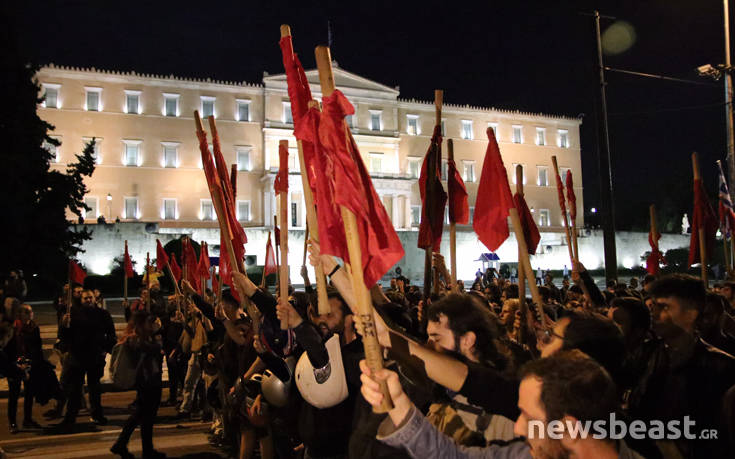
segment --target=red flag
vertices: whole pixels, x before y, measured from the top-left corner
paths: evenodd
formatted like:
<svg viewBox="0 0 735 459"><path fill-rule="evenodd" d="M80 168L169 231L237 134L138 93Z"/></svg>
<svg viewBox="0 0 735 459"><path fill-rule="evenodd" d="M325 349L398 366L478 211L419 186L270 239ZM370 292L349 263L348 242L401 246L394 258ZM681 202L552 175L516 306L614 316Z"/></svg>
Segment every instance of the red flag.
<svg viewBox="0 0 735 459"><path fill-rule="evenodd" d="M200 246L200 255L197 267L197 272L199 277L201 278L210 279L210 261L208 253L208 247L206 243L205 243Z"/></svg>
<svg viewBox="0 0 735 459"><path fill-rule="evenodd" d="M269 233L267 242L265 259L264 272L264 276L271 274L277 273L277 265L274 252L273 246L272 246L270 233Z"/></svg>
<svg viewBox="0 0 735 459"><path fill-rule="evenodd" d="M510 209L514 207L513 199L511 194L506 171L497 143L493 129L488 127L487 132L489 140L479 184L473 221L473 228L481 241L489 250L494 252L509 237L509 228L507 220Z"/></svg>
<svg viewBox="0 0 735 459"><path fill-rule="evenodd" d="M456 167L454 160L450 159L448 162L448 174L447 181L449 218L451 223L466 224L469 222L469 217L468 194L466 190L465 185Z"/></svg>
<svg viewBox="0 0 735 459"><path fill-rule="evenodd" d="M561 179L560 175L557 170L555 174L557 190L558 194L558 199L562 217L567 222L567 212L566 203L564 195L564 186Z"/></svg>
<svg viewBox="0 0 735 459"><path fill-rule="evenodd" d="M275 240L276 246L280 246L280 231L279 227L274 224L274 230Z"/></svg>
<svg viewBox="0 0 735 459"><path fill-rule="evenodd" d="M182 264L186 265L187 279L197 292L200 288L200 277L198 271L198 262L196 254L189 238L185 238L182 244Z"/></svg>
<svg viewBox="0 0 735 459"><path fill-rule="evenodd" d="M77 263L76 261L70 259L69 264L69 272L70 282L79 284L83 286L87 273Z"/></svg>
<svg viewBox="0 0 735 459"><path fill-rule="evenodd" d="M365 285L370 288L394 265L403 257L404 251L390 219L373 185L356 144L344 121L345 116L354 113L354 108L338 89L332 95L323 98L323 113L320 119L318 128L320 147L316 151L321 157L324 166L320 171L322 183L317 183L317 188L326 187L331 189L323 195L331 195L332 201L318 200L317 213L319 220L319 235L323 253L337 256L349 261L345 235L340 212L340 206L347 208L355 215L360 242Z"/></svg>
<svg viewBox="0 0 735 459"><path fill-rule="evenodd" d="M661 234L657 232L655 235L649 229L649 235L648 239L651 247L651 251L649 255L646 260L646 269L649 274L653 275L657 275L660 270L660 264L666 264L666 261L663 255L659 249L658 242L661 237Z"/></svg>
<svg viewBox="0 0 735 459"><path fill-rule="evenodd" d="M535 254L540 240L540 233L532 215L523 196L517 193L513 197L515 205L518 211L520 219L522 224L524 237L525 238L529 254Z"/></svg>
<svg viewBox="0 0 735 459"><path fill-rule="evenodd" d="M565 181L566 186L567 198L569 205L569 211L570 217L572 222L576 222L577 209L576 202L576 196L574 190L572 174L571 170L567 170Z"/></svg>
<svg viewBox="0 0 735 459"><path fill-rule="evenodd" d="M700 178L694 181L694 205L691 229L690 248L688 262L689 266L701 262L707 263L707 259L712 255L715 241L715 236L718 225L718 220L710 203L706 196L706 192ZM699 227L704 229L706 256L704 261L701 260L699 241Z"/></svg>
<svg viewBox="0 0 735 459"><path fill-rule="evenodd" d="M130 278L134 277L135 271L134 273L133 265L131 259L129 255L127 243L125 243L124 260L123 264L125 277Z"/></svg>
<svg viewBox="0 0 735 459"><path fill-rule="evenodd" d="M232 189L233 194L233 198L236 198L237 194L237 176L238 172L237 168L237 164L232 164L231 167L231 173L230 178Z"/></svg>
<svg viewBox="0 0 735 459"><path fill-rule="evenodd" d="M422 204L422 209L418 240L418 247L423 249L430 248L434 251L439 251L444 222L444 211L447 201L447 195L441 183L441 147L442 139L440 126L435 126L430 145L423 162L419 180L419 185Z"/></svg>
<svg viewBox="0 0 735 459"><path fill-rule="evenodd" d="M158 271L163 272L167 264L169 264L169 259L160 241L161 240L156 239L156 266Z"/></svg>
<svg viewBox="0 0 735 459"><path fill-rule="evenodd" d="M178 264L177 261L175 253L171 253L170 256L169 266L174 277L177 283L180 281L182 273L181 269Z"/></svg>
<svg viewBox="0 0 735 459"><path fill-rule="evenodd" d="M274 190L276 194L288 194L288 149L285 144L279 143L279 170L275 178L274 185Z"/></svg>

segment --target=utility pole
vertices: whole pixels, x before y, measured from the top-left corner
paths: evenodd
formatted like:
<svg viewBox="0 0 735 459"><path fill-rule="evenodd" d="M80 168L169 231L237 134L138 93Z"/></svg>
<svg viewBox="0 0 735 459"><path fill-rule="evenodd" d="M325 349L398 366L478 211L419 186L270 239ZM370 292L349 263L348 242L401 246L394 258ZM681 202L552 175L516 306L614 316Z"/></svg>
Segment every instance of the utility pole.
<svg viewBox="0 0 735 459"><path fill-rule="evenodd" d="M733 119L733 109L732 105L733 93L731 65L730 41L729 26L729 0L723 0L724 14L725 57L725 69L724 73L725 79L725 89L726 105L725 103L727 134L727 160L729 180L729 184L735 184L735 145Z"/></svg>
<svg viewBox="0 0 735 459"><path fill-rule="evenodd" d="M617 279L617 263L615 233L615 223L614 200L608 126L605 71L603 60L600 29L600 11L594 10L594 20L597 50L599 82L598 121L598 155L600 179L601 212L603 232L605 274L607 280Z"/></svg>

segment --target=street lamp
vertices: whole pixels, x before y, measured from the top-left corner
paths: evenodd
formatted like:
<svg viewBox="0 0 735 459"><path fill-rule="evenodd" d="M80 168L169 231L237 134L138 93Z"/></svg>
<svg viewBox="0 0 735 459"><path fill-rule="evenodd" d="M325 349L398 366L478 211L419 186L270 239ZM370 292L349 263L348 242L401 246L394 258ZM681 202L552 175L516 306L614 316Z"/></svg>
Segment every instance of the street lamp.
<svg viewBox="0 0 735 459"><path fill-rule="evenodd" d="M112 197L110 193L108 193L107 198L107 216L108 222L111 218L111 205Z"/></svg>

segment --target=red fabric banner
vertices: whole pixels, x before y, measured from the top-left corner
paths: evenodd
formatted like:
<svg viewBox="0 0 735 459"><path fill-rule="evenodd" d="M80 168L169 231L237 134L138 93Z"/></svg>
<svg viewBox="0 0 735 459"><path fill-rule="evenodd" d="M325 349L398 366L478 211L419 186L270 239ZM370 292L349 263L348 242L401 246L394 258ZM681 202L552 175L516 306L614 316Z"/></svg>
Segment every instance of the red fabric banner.
<svg viewBox="0 0 735 459"><path fill-rule="evenodd" d="M440 126L435 126L429 148L423 161L419 180L419 186L422 205L418 241L418 247L424 249L430 248L434 251L439 251L444 223L444 210L447 203L447 195L441 183L441 147L442 139Z"/></svg>
<svg viewBox="0 0 735 459"><path fill-rule="evenodd" d="M276 225L274 225L274 230L275 242L276 246L280 246L280 230L278 226Z"/></svg>
<svg viewBox="0 0 735 459"><path fill-rule="evenodd" d="M196 254L190 239L186 238L182 242L182 264L186 264L187 279L194 288L195 290L200 291L200 278L198 270L198 262Z"/></svg>
<svg viewBox="0 0 735 459"><path fill-rule="evenodd" d="M556 171L555 176L558 195L558 198L561 214L564 221L568 221L567 218L567 210L566 203L564 195L564 185L558 171Z"/></svg>
<svg viewBox="0 0 735 459"><path fill-rule="evenodd" d="M565 181L567 196L569 207L569 212L571 221L576 223L577 208L576 203L576 195L574 191L573 179L571 170L567 170Z"/></svg>
<svg viewBox="0 0 735 459"><path fill-rule="evenodd" d="M158 271L163 272L166 265L169 264L169 258L164 249L160 241L161 240L156 239L156 267Z"/></svg>
<svg viewBox="0 0 735 459"><path fill-rule="evenodd" d="M694 180L694 198L693 215L691 229L690 248L688 262L689 266L702 262L706 263L713 252L715 237L718 225L718 220L707 197L703 184L701 180ZM699 241L699 227L704 229L706 255L704 261L701 260Z"/></svg>
<svg viewBox="0 0 735 459"><path fill-rule="evenodd" d="M507 219L509 215L509 209L513 208L514 204L509 185L506 170L497 143L493 129L488 127L487 132L489 140L479 184L473 221L473 228L481 241L489 250L494 252L509 237L509 228Z"/></svg>
<svg viewBox="0 0 735 459"><path fill-rule="evenodd" d="M648 240L651 247L651 251L649 255L646 260L646 270L649 274L653 275L657 275L660 270L660 264L666 264L666 261L663 255L659 249L658 242L661 237L661 233L653 234L650 230Z"/></svg>
<svg viewBox="0 0 735 459"><path fill-rule="evenodd" d="M349 261L345 235L341 220L340 206L347 208L356 216L357 230L360 240L365 285L370 288L393 266L403 257L404 251L393 225L373 185L356 144L344 121L345 116L354 114L354 108L340 91L336 90L331 96L323 98L323 112L319 124L319 137L320 147L317 152L322 154L324 165L322 178L327 182L320 185L329 187L333 201L319 201L316 213L329 212L328 220L322 225L324 218L319 216L319 231L322 253L334 255ZM335 214L339 216L339 220L334 219Z"/></svg>
<svg viewBox="0 0 735 459"><path fill-rule="evenodd" d="M175 253L171 253L170 256L169 263L168 263L175 280L176 280L177 284L178 284L181 278L182 274L181 268L177 262L176 256Z"/></svg>
<svg viewBox="0 0 735 459"><path fill-rule="evenodd" d="M274 190L276 194L283 193L288 193L288 149L286 145L279 143L279 170L275 178L274 185Z"/></svg>
<svg viewBox="0 0 735 459"><path fill-rule="evenodd" d="M128 247L125 243L124 257L123 266L126 279L127 278L132 278L135 274L130 256L129 257Z"/></svg>
<svg viewBox="0 0 735 459"><path fill-rule="evenodd" d="M69 264L69 270L70 282L79 284L83 286L87 273L77 263L76 261L70 259Z"/></svg>
<svg viewBox="0 0 735 459"><path fill-rule="evenodd" d="M208 247L205 243L200 246L200 255L199 260L197 266L197 272L199 277L201 278L210 279L210 260L208 252Z"/></svg>
<svg viewBox="0 0 735 459"><path fill-rule="evenodd" d="M523 196L517 193L513 197L516 209L518 210L519 215L523 229L524 237L527 245L528 253L532 255L536 253L537 248L540 241L540 233L532 215Z"/></svg>
<svg viewBox="0 0 735 459"><path fill-rule="evenodd" d="M448 210L450 223L465 224L469 223L469 215L468 194L465 185L459 172L456 167L455 160L448 160L448 175L447 179L448 199Z"/></svg>
<svg viewBox="0 0 735 459"><path fill-rule="evenodd" d="M274 274L278 271L273 247L271 241L271 237L269 233L266 247L266 251L264 269L264 276Z"/></svg>

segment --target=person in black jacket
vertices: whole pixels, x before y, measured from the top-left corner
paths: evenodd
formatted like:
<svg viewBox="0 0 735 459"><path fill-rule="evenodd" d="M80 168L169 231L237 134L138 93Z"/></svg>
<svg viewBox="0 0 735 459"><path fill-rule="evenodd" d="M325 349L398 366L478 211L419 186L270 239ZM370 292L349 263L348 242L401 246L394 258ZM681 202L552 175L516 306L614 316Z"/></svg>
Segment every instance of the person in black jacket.
<svg viewBox="0 0 735 459"><path fill-rule="evenodd" d="M25 303L19 310L18 319L14 325L15 329L14 337L8 346L7 353L10 359L17 363L21 362L22 368L27 369L28 364L32 365L41 364L43 359L42 350L42 343L39 328L32 319L32 308ZM18 433L16 420L18 399L20 395L21 383L24 387L24 413L23 428L42 428L39 424L32 419L32 410L34 393L29 382L29 373L25 371L14 377L8 377L9 394L8 401L8 414L10 433Z"/></svg>
<svg viewBox="0 0 735 459"><path fill-rule="evenodd" d="M137 311L132 317L133 333L125 338L124 345L131 354L131 361L137 363L135 387L136 391L135 410L124 424L122 431L110 451L115 454L119 455L124 459L134 459L127 447L131 436L136 427L140 425L143 455L144 459L163 459L166 455L153 449L153 426L160 403L162 388L162 347L154 337L160 326L156 320L156 316L143 311Z"/></svg>
<svg viewBox="0 0 735 459"><path fill-rule="evenodd" d="M66 415L59 427L67 428L75 423L80 406L85 374L87 380L92 421L100 425L106 424L107 420L104 416L101 404L101 390L100 379L103 375L105 363L105 354L110 353L117 340L114 324L108 311L96 307L93 292L85 289L82 293L81 306L73 306L70 313L63 315L61 331L61 340L69 348L68 373L68 406Z"/></svg>

